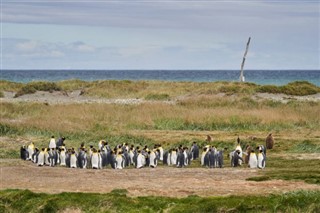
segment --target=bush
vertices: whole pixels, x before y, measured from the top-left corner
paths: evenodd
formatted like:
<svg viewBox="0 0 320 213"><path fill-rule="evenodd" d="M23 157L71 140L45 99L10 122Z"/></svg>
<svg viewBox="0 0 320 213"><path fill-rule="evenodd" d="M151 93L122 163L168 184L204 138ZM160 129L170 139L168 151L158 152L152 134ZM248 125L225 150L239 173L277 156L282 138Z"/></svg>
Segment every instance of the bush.
<svg viewBox="0 0 320 213"><path fill-rule="evenodd" d="M171 97L167 94L148 94L145 98L145 100L169 100L170 98Z"/></svg>
<svg viewBox="0 0 320 213"><path fill-rule="evenodd" d="M36 92L37 91L51 91L49 92L56 91L60 91L61 89L56 83L52 82L32 82L30 83L29 83L24 86L16 93L14 97L18 97L27 94L32 94Z"/></svg>
<svg viewBox="0 0 320 213"><path fill-rule="evenodd" d="M302 96L316 94L320 92L320 88L315 85L310 83L306 81L297 81L289 83L287 85L281 86L267 85L263 85L257 88L256 90L257 92L268 93L275 93L273 94L281 93L289 95L293 95Z"/></svg>
<svg viewBox="0 0 320 213"><path fill-rule="evenodd" d="M4 95L3 91L0 91L0 98L4 97Z"/></svg>

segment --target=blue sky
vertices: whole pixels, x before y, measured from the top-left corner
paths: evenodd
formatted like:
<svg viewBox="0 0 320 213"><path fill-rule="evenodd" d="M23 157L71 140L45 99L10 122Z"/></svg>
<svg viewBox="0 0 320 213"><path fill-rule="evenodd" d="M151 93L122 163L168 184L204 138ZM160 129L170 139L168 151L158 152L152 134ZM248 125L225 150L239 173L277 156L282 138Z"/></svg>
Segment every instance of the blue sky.
<svg viewBox="0 0 320 213"><path fill-rule="evenodd" d="M248 37L252 37L245 69L320 69L320 1L316 0L299 1L261 0L233 1L228 0L210 1L171 1L167 0L161 1L150 0L146 1L124 0L101 1L19 0L1 0L1 69L211 69L240 69L243 54Z"/></svg>

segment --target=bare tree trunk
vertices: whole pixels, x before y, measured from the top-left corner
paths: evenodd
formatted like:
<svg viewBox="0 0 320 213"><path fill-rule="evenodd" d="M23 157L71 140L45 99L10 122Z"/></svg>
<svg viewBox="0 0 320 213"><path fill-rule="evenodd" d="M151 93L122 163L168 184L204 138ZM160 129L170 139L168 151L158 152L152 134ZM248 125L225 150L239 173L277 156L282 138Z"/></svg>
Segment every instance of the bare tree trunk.
<svg viewBox="0 0 320 213"><path fill-rule="evenodd" d="M243 75L243 70L245 62L246 56L248 52L250 42L251 38L252 37L249 37L246 47L245 54L244 52L243 60L241 65L240 80L239 78L240 82L244 82L245 80L244 73Z"/></svg>

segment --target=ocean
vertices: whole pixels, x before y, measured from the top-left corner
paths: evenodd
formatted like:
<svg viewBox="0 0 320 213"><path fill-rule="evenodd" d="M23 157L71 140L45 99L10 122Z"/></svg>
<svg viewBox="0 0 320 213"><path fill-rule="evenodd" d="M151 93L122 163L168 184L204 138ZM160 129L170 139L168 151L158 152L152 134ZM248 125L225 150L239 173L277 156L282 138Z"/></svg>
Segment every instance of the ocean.
<svg viewBox="0 0 320 213"><path fill-rule="evenodd" d="M227 81L234 82L239 80L239 70L0 70L0 79L16 82L22 82L24 83L34 81L58 81L72 79L78 79L87 81L104 80L150 80L173 81L183 81L204 82ZM290 82L301 80L310 82L320 87L320 70L248 70L244 72L246 82L250 82L263 85L269 84L272 85L284 85Z"/></svg>

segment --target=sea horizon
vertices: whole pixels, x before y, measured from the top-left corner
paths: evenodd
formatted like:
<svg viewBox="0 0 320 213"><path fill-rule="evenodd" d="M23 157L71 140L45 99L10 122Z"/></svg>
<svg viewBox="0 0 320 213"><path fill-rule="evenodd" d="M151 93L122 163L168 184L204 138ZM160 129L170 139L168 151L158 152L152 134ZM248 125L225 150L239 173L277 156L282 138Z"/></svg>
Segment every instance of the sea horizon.
<svg viewBox="0 0 320 213"><path fill-rule="evenodd" d="M23 83L27 83L33 81L58 81L76 79L87 81L106 80L126 80L139 81L148 80L182 82L180 81L203 82L207 82L226 81L235 82L239 81L240 70L215 69L163 69L85 69L1 69L0 76L1 80L4 80ZM283 85L295 81L307 81L320 87L320 70L314 69L284 69L280 70L274 69L267 70L267 69L260 70L248 69L243 72L247 82L249 82L264 85Z"/></svg>

